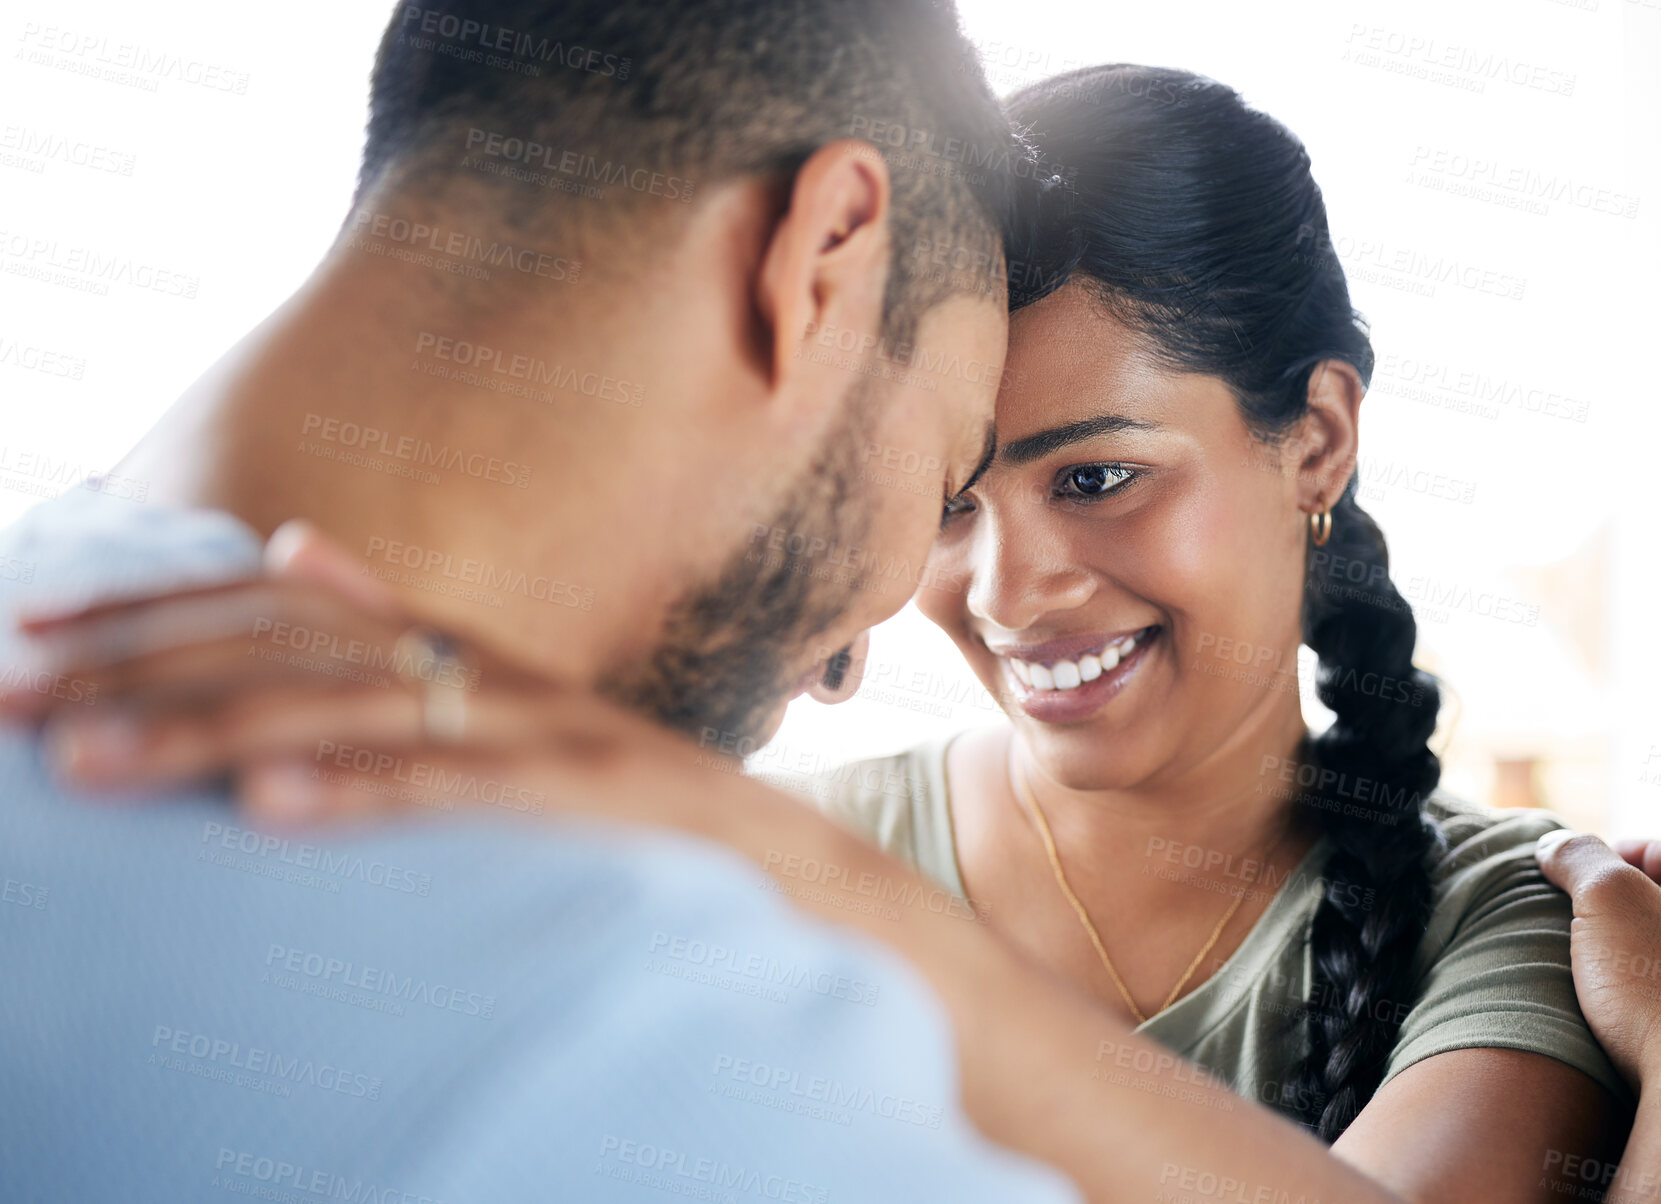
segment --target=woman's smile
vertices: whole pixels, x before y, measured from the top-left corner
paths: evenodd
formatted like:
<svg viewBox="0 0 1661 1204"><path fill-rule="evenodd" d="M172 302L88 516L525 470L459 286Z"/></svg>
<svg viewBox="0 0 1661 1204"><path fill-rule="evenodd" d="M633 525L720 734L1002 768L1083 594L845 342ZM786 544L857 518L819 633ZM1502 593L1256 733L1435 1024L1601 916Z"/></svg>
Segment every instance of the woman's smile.
<svg viewBox="0 0 1661 1204"><path fill-rule="evenodd" d="M1146 660L1157 653L1162 626L1154 625L1115 635L1086 635L1060 638L1032 644L988 643L988 648L1001 663L1004 679L1014 702L1026 715L1043 723L1075 724L1094 716L1133 684Z"/></svg>

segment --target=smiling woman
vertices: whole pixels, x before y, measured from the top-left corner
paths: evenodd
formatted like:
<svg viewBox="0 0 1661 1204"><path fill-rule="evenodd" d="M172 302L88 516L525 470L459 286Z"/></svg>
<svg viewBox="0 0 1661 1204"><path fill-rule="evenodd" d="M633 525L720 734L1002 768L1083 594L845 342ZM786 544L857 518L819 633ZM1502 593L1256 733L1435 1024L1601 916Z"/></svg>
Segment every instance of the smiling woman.
<svg viewBox="0 0 1661 1204"><path fill-rule="evenodd" d="M1400 1190L1470 1181L1469 1199L1532 1199L1539 1143L1557 1141L1626 1094L1578 1013L1569 968L1569 903L1541 877L1531 854L1550 817L1493 813L1437 792L1437 681L1414 667L1414 617L1391 580L1382 532L1356 501L1357 418L1374 360L1365 325L1353 310L1306 151L1285 128L1215 82L1180 72L1109 66L1070 73L1017 95L1011 109L1047 160L1075 166L1027 199L1009 254L1044 286L1013 293L1008 381L998 401L999 455L982 481L947 505L931 568L964 589L924 589L917 605L947 633L1012 722L841 773L821 805L969 901L1030 954L1240 1092L1293 1116ZM1300 643L1320 657L1315 693L1336 718L1323 733L1305 729L1297 668ZM1468 1151L1501 1128L1489 1099L1532 1098L1531 1112L1505 1120L1511 1142L1474 1160ZM1451 1114L1449 1082L1462 1085L1465 1122ZM904 781L904 790L868 791L869 781Z"/></svg>

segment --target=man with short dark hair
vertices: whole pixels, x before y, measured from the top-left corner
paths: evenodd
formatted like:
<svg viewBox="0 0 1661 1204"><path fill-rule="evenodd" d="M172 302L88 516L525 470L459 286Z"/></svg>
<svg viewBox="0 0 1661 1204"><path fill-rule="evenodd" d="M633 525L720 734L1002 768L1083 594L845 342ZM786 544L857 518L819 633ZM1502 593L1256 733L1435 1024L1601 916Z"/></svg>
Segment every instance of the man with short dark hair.
<svg viewBox="0 0 1661 1204"><path fill-rule="evenodd" d="M1015 173L962 171L960 153L1018 154L948 7L918 0L455 2L397 8L377 56L364 168L351 216L311 278L191 389L118 470L147 484L150 506L82 490L39 508L0 538L0 549L31 571L2 583L0 656L13 689L65 689L10 632L18 612L250 573L278 525L300 517L347 546L421 618L486 657L624 702L675 728L742 740L769 732L792 691L912 593L941 509L984 465L1007 324L996 278L1000 191ZM65 795L34 740L0 736L0 1018L0 1181L8 1198L470 1200L695 1198L806 1201L1073 1198L1064 1179L981 1141L961 1112L949 1030L916 971L893 955L804 921L711 844L600 826L538 834L483 819L383 828L329 841L246 829L213 793L116 813ZM249 675L308 668L356 683L386 678L388 705L409 703L396 679L412 677L433 731L459 721L434 688L465 688L464 657L430 634L386 662L257 615L224 636L249 642ZM902 489L876 485L860 460L885 446L915 453L921 469ZM306 784L279 765L257 784L273 808L303 796ZM123 721L104 707L81 736L119 742ZM480 787L504 808L537 802L509 781ZM311 775L349 771L355 754L336 747Z"/></svg>
<svg viewBox="0 0 1661 1204"><path fill-rule="evenodd" d="M626 235L653 221L683 217L701 190L742 177L783 182L817 149L843 138L864 139L888 167L890 269L884 297L883 335L891 345L908 342L921 315L953 291L948 273L917 268L933 246L946 245L960 273L1001 255L1000 228L1015 185L1033 174L966 41L952 4L858 0L804 6L740 0L699 4L617 5L608 0L475 2L401 5L384 33L377 56L356 207L379 188L408 198L476 197L467 184L496 184L491 205L509 227L557 241L590 230Z"/></svg>

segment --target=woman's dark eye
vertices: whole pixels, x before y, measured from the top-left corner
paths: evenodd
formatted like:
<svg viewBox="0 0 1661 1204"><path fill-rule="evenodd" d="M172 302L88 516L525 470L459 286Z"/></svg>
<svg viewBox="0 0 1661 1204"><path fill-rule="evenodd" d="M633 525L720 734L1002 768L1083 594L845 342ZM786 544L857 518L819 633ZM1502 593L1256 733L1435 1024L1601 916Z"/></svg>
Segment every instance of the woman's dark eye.
<svg viewBox="0 0 1661 1204"><path fill-rule="evenodd" d="M960 494L948 499L944 502L941 522L943 526L955 517L973 510L974 506L967 494Z"/></svg>
<svg viewBox="0 0 1661 1204"><path fill-rule="evenodd" d="M1101 496L1111 491L1135 475L1131 469L1116 464L1094 464L1075 467L1063 471L1060 483L1060 492L1065 496L1090 498Z"/></svg>

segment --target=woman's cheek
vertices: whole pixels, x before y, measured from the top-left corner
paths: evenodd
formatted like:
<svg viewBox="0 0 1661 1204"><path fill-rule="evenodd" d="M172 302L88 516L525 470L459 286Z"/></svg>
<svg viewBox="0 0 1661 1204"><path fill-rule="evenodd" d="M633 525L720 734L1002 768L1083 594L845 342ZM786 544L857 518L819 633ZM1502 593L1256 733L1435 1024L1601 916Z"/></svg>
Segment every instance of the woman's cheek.
<svg viewBox="0 0 1661 1204"><path fill-rule="evenodd" d="M1182 662L1192 664L1245 642L1254 642L1262 637L1262 582L1267 565L1262 547L1253 530L1242 530L1227 506L1209 507L1197 500L1172 519L1182 530L1164 542L1169 546L1157 566L1149 566L1148 590L1153 596L1165 599L1174 624L1172 647Z"/></svg>
<svg viewBox="0 0 1661 1204"><path fill-rule="evenodd" d="M966 601L971 569L965 548L967 541L944 536L937 540L931 551L915 601L919 611L956 641L961 642L967 631Z"/></svg>

